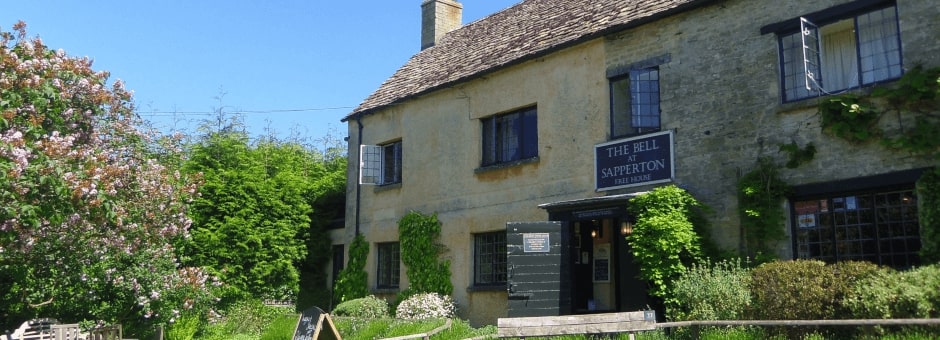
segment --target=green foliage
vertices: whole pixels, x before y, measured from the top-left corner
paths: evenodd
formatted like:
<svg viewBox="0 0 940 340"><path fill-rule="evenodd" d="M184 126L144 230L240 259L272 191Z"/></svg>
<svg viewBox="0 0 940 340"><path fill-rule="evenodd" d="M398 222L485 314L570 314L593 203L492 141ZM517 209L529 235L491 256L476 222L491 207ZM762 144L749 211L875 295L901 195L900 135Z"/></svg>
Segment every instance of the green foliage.
<svg viewBox="0 0 940 340"><path fill-rule="evenodd" d="M342 190L338 186L346 181L337 175L339 169L330 169L327 160L319 151L294 143L266 139L252 144L245 133L225 128L221 132L209 133L191 146L190 156L183 167L188 173L201 174L205 182L200 197L192 203L193 226L191 231L192 237L181 243L185 256L185 262L209 267L228 284L252 296L273 299L296 299L299 288L300 263L306 263L307 268L321 268L328 261L330 241L324 229L326 223L314 209L323 197ZM322 275L313 275L307 286L325 287L327 279ZM330 300L325 296L310 299L325 303Z"/></svg>
<svg viewBox="0 0 940 340"><path fill-rule="evenodd" d="M192 340L199 329L201 321L199 315L186 314L179 317L167 327L166 333L165 335L167 340Z"/></svg>
<svg viewBox="0 0 940 340"><path fill-rule="evenodd" d="M825 131L853 143L863 143L880 136L880 130L875 127L881 116L883 114L871 107L871 103L866 100L862 100L858 95L850 93L830 97L820 103L817 109L821 115L821 125Z"/></svg>
<svg viewBox="0 0 940 340"><path fill-rule="evenodd" d="M845 261L829 265L817 260L796 260L765 263L752 270L750 288L753 299L754 316L759 319L779 320L818 319L835 319L851 317L843 302L856 283L885 270L869 262Z"/></svg>
<svg viewBox="0 0 940 340"><path fill-rule="evenodd" d="M873 89L870 95L862 96L855 94L846 94L829 97L820 103L819 110L822 129L836 136L855 143L861 143L873 140L886 134L876 124L885 114L896 113L900 123L905 115L913 117L913 127L903 128L895 135L882 138L882 144L893 149L907 151L913 154L931 157L940 157L940 139L936 138L940 133L940 68L925 69L921 66L917 66L906 72L896 83L885 86L879 86Z"/></svg>
<svg viewBox="0 0 940 340"><path fill-rule="evenodd" d="M339 304L333 309L332 313L338 316L346 316L364 318L383 318L389 316L389 306L386 301L372 295L364 297L350 300Z"/></svg>
<svg viewBox="0 0 940 340"><path fill-rule="evenodd" d="M346 340L369 340L395 337L429 332L437 328L442 326L446 323L446 319L407 320L382 318L372 319L368 319L345 317L335 317L333 320L342 338ZM463 339L461 338L446 338L449 339ZM446 339L436 337L434 339Z"/></svg>
<svg viewBox="0 0 940 340"><path fill-rule="evenodd" d="M399 301L403 301L411 295L421 293L437 293L441 295L450 295L454 289L451 280L450 265L449 261L439 261L439 256L445 248L437 242L440 235L441 225L436 215L425 215L418 212L412 211L399 220L399 241L401 245L401 261L406 267L406 271L409 281L409 288L400 294Z"/></svg>
<svg viewBox="0 0 940 340"><path fill-rule="evenodd" d="M916 191L918 206L918 214L920 226L920 233L922 246L920 252L921 259L926 263L940 263L940 167L931 171L925 172L916 184Z"/></svg>
<svg viewBox="0 0 940 340"><path fill-rule="evenodd" d="M738 182L738 203L742 226L745 234L748 255L753 257L758 256L767 256L772 254L772 242L783 239L785 235L783 227L786 216L783 206L784 201L789 190L789 186L779 178L778 166L769 158L760 158L755 169L741 177Z"/></svg>
<svg viewBox="0 0 940 340"><path fill-rule="evenodd" d="M936 318L940 317L940 265L936 264L905 271L898 271L884 270L856 282L853 287L845 302L852 315L858 318Z"/></svg>
<svg viewBox="0 0 940 340"><path fill-rule="evenodd" d="M346 267L342 269L337 278L334 287L334 299L340 303L368 296L368 273L364 270L369 250L369 245L365 240L363 235L359 234L354 237L349 247L349 258Z"/></svg>
<svg viewBox="0 0 940 340"><path fill-rule="evenodd" d="M299 316L294 314L289 315L283 315L277 318L268 325L260 336L260 340L291 340L298 322Z"/></svg>
<svg viewBox="0 0 940 340"><path fill-rule="evenodd" d="M257 338L267 329L269 324L287 314L291 314L291 310L284 307L266 306L258 299L244 299L230 305L218 315L210 319L209 323L204 326L197 335L198 339L213 340L227 340L242 337ZM298 316L294 315L294 322L296 323Z"/></svg>
<svg viewBox="0 0 940 340"><path fill-rule="evenodd" d="M785 164L786 167L791 169L796 168L803 164L810 162L814 157L816 150L815 146L811 143L807 144L804 148L800 148L794 141L788 144L781 144L779 147L779 152L785 152L788 156L788 160Z"/></svg>
<svg viewBox="0 0 940 340"><path fill-rule="evenodd" d="M735 259L712 263L708 261L690 266L674 283L675 302L667 307L667 316L669 320L679 321L690 320L736 320L743 319L750 308L751 294L749 289L750 273L749 269L742 265L742 259Z"/></svg>
<svg viewBox="0 0 940 340"><path fill-rule="evenodd" d="M686 271L687 265L697 260L701 256L699 238L690 219L694 214L694 209L700 205L687 191L671 185L657 188L650 192L631 199L628 208L637 220L632 233L628 238L634 253L634 259L640 267L640 277L651 283L650 294L662 298L667 305L676 303L670 284Z"/></svg>

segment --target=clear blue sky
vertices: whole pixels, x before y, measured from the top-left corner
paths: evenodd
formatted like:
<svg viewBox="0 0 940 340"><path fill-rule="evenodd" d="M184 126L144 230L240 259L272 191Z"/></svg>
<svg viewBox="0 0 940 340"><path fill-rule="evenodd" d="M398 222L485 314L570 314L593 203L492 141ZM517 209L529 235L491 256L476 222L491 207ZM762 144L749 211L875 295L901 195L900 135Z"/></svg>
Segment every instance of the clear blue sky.
<svg viewBox="0 0 940 340"><path fill-rule="evenodd" d="M0 28L7 32L19 20L26 21L28 36L38 36L52 49L63 49L71 56L88 56L94 60L93 69L110 71L112 80L122 79L135 94L135 102L141 115L163 131L179 130L192 133L199 122L215 117L209 113L220 108L227 112L248 111L243 118L252 135L264 134L269 126L280 137L288 137L292 132L314 139L329 135L340 138L346 137L346 126L339 121L420 49L420 0L363 1L287 0L235 0L223 1L189 0L156 1L74 0L3 0L0 6ZM515 4L522 0L462 0L464 24L472 22Z"/></svg>

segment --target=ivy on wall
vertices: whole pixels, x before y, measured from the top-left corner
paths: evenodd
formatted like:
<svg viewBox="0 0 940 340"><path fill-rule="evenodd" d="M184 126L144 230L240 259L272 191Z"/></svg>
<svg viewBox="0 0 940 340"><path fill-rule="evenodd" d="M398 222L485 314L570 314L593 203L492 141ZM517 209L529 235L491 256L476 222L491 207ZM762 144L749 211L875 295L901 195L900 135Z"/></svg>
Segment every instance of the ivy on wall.
<svg viewBox="0 0 940 340"><path fill-rule="evenodd" d="M916 155L936 158L940 157L940 89L940 67L928 69L918 66L907 72L896 82L888 86L877 86L867 96L853 93L831 96L820 102L818 109L821 119L821 126L825 132L854 143L863 143L878 140L887 147ZM888 135L877 124L886 114L895 114L898 118L899 132ZM913 126L905 126L902 116L911 116Z"/></svg>
<svg viewBox="0 0 940 340"><path fill-rule="evenodd" d="M444 252L444 247L437 242L441 231L441 225L436 214L430 215L425 215L418 212L412 211L399 220L399 241L401 245L400 254L402 262L405 266L409 282L409 288L399 294L399 302L417 293L437 293L441 295L451 295L453 288L449 261L439 261L438 256Z"/></svg>
<svg viewBox="0 0 940 340"><path fill-rule="evenodd" d="M940 168L927 172L916 182L916 192L918 199L918 208L922 248L921 247L920 256L925 263L936 263L940 262Z"/></svg>
<svg viewBox="0 0 940 340"><path fill-rule="evenodd" d="M349 259L345 268L339 273L334 286L334 298L335 302L340 303L351 300L364 297L368 295L368 275L364 269L369 251L369 246L362 234L357 234L349 246Z"/></svg>
<svg viewBox="0 0 940 340"><path fill-rule="evenodd" d="M740 178L738 182L738 203L742 229L747 255L757 258L760 263L764 257L774 257L771 243L783 239L786 235L781 225L784 225L786 214L783 203L790 189L789 185L779 178L779 166L775 164L771 158L765 157L758 160L757 167Z"/></svg>

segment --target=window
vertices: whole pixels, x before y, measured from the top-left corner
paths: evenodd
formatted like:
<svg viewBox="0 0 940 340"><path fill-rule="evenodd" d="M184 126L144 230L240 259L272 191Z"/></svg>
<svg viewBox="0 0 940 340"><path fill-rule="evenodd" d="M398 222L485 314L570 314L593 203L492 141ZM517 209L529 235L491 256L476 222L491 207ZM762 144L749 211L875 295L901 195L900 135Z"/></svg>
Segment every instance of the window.
<svg viewBox="0 0 940 340"><path fill-rule="evenodd" d="M921 248L916 197L913 190L875 192L849 195L845 194L794 202L793 217L796 252L797 258L811 258L830 262L850 260L864 260L897 268L907 268L920 264L918 253Z"/></svg>
<svg viewBox="0 0 940 340"><path fill-rule="evenodd" d="M537 114L536 107L532 107L509 113L482 119L482 144L483 151L482 166L487 166L538 157Z"/></svg>
<svg viewBox="0 0 940 340"><path fill-rule="evenodd" d="M828 10L811 14L800 18L798 28L795 23L782 32L778 30L784 101L792 101L831 93L900 77L902 72L900 35L896 7L893 2L862 0Z"/></svg>
<svg viewBox="0 0 940 340"><path fill-rule="evenodd" d="M486 286L487 285L504 285L507 280L507 263L506 232L500 232L474 234L474 285Z"/></svg>
<svg viewBox="0 0 940 340"><path fill-rule="evenodd" d="M360 148L361 161L360 166L360 184L371 184L384 185L400 183L402 176L402 141L395 142L383 145L362 145Z"/></svg>
<svg viewBox="0 0 940 340"><path fill-rule="evenodd" d="M396 288L399 286L400 272L400 251L398 242L392 242L388 243L381 243L377 244L377 288Z"/></svg>
<svg viewBox="0 0 940 340"><path fill-rule="evenodd" d="M332 245L332 285L330 286L335 286L336 281L338 278L340 273L344 267L344 260L345 254L344 249L344 245L341 244L337 245Z"/></svg>
<svg viewBox="0 0 940 340"><path fill-rule="evenodd" d="M611 137L614 138L656 131L660 130L660 99L659 70L657 66L648 68L630 69L628 75L612 79L610 84L611 90Z"/></svg>

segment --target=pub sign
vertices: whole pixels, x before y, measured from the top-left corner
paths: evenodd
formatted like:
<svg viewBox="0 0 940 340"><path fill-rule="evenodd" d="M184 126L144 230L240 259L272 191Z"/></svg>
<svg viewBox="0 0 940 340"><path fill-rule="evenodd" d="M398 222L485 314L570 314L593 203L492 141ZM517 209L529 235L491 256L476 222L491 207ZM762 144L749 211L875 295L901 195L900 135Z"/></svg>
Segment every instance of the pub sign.
<svg viewBox="0 0 940 340"><path fill-rule="evenodd" d="M672 130L617 140L595 145L595 183L596 191L600 191L668 182L674 178L674 134Z"/></svg>

